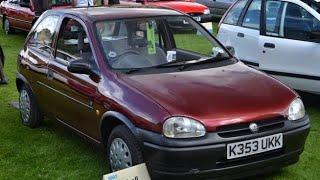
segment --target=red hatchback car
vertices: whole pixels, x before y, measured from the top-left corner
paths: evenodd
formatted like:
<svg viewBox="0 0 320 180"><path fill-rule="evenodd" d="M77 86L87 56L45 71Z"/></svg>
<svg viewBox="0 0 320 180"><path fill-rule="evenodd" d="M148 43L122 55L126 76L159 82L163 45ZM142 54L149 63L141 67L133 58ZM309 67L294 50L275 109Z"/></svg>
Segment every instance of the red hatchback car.
<svg viewBox="0 0 320 180"><path fill-rule="evenodd" d="M213 20L213 16L214 15L210 14L210 9L204 5L197 3L193 1L173 0L121 0L120 3L122 4L125 2L141 3L144 5L150 6L167 8L175 10L180 11L189 15L196 19L199 22L212 22Z"/></svg>
<svg viewBox="0 0 320 180"><path fill-rule="evenodd" d="M71 0L47 0L48 5L44 5L44 1L40 0L5 0L0 3L0 20L2 20L3 28L7 34L12 32L16 29L25 31L29 31L38 18L42 13L48 9L55 9L63 7L64 8L71 7Z"/></svg>
<svg viewBox="0 0 320 180"><path fill-rule="evenodd" d="M18 58L17 88L20 94L20 104L22 123L33 128L40 124L44 116L55 120L96 144L105 147L110 171L116 171L145 162L153 178L168 177L200 179L204 178L234 178L272 171L297 162L302 151L310 128L309 119L305 112L303 103L297 94L281 83L265 74L247 66L235 59L208 31L192 18L172 10L149 8L99 7L49 11L42 15L28 35L25 45ZM182 32L171 27L181 21L190 25L194 29Z"/></svg>

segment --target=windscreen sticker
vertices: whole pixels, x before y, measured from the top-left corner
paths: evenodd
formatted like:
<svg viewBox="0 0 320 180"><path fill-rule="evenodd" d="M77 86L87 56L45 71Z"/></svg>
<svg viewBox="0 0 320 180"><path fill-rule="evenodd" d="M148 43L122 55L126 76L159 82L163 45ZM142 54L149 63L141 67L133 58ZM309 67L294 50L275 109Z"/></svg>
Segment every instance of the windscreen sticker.
<svg viewBox="0 0 320 180"><path fill-rule="evenodd" d="M147 22L146 25L147 29L147 33L148 47L148 53L149 55L154 54L156 54L156 47L155 32L155 27L154 23L151 23Z"/></svg>

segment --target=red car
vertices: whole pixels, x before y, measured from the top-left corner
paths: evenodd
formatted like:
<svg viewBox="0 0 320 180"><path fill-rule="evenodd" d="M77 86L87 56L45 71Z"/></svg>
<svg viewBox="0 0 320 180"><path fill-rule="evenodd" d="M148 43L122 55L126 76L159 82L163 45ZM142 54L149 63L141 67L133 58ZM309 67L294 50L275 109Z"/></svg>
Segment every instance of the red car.
<svg viewBox="0 0 320 180"><path fill-rule="evenodd" d="M47 0L48 4L46 5L41 3L45 2L46 1L32 0L4 0L0 5L0 18L2 21L3 27L6 33L8 34L16 29L22 30L24 31L28 31L30 30L37 19L45 10L53 8L54 9L64 7L64 8L69 7L71 7L71 0Z"/></svg>
<svg viewBox="0 0 320 180"><path fill-rule="evenodd" d="M145 162L152 177L162 179L191 179L235 178L273 171L297 162L304 148L305 141L309 133L310 123L302 101L296 93L278 81L262 72L247 66L238 60L202 26L192 18L174 10L148 8L100 7L98 8L83 8L48 11L42 15L28 35L26 42L18 57L18 71L16 83L20 96L20 107L22 124L34 128L41 124L44 116L53 119L94 143L104 147L110 171L116 171ZM171 27L178 22L187 22L193 31L177 31Z"/></svg>
<svg viewBox="0 0 320 180"><path fill-rule="evenodd" d="M204 5L192 1L168 0L122 0L119 2L129 2L142 3L142 4L151 6L169 8L171 9L180 11L189 15L195 18L197 21L202 22L212 22L213 18L213 16L210 12L209 8Z"/></svg>

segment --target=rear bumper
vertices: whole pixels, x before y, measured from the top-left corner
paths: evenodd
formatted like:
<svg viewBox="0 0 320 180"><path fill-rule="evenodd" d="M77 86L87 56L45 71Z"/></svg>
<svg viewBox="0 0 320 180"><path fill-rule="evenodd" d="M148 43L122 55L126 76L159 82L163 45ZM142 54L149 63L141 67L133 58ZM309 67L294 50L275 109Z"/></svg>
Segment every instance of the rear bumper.
<svg viewBox="0 0 320 180"><path fill-rule="evenodd" d="M141 137L144 139L143 143L144 155L150 172L152 177L159 177L162 179L166 177L177 177L185 179L205 179L210 178L225 179L245 177L270 171L276 170L294 163L299 160L299 156L303 151L305 141L308 135L310 126L308 116L296 122L286 121L284 127L270 131L254 134L229 138L222 138L216 133L210 133L204 138L189 140L174 140L165 138L161 135L146 131L140 130ZM226 155L226 148L227 144L271 135L283 132L283 148L277 150L237 159L233 160L227 160Z"/></svg>

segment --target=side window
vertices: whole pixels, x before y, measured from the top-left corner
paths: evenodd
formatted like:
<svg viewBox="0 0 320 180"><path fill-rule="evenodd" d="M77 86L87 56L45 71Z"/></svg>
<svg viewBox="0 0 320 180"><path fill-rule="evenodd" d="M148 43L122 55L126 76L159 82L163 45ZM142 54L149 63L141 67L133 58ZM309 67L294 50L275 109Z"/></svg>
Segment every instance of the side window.
<svg viewBox="0 0 320 180"><path fill-rule="evenodd" d="M283 35L285 38L298 40L302 40L309 41L311 36L311 32L314 31L319 31L320 29L320 24L318 19L317 19L303 8L296 4L292 3L287 3L285 9L283 21L283 27L281 27L281 31L283 31Z"/></svg>
<svg viewBox="0 0 320 180"><path fill-rule="evenodd" d="M241 0L237 2L228 13L225 18L223 22L224 23L234 25L236 25L242 12L248 1L249 0Z"/></svg>
<svg viewBox="0 0 320 180"><path fill-rule="evenodd" d="M30 47L40 51L44 53L49 54L51 53L52 44L56 26L57 25L59 20L59 16L49 16L45 18L44 18L37 26L33 32L31 34L28 43Z"/></svg>
<svg viewBox="0 0 320 180"><path fill-rule="evenodd" d="M94 59L93 55L86 32L82 25L77 21L72 19L66 18L63 22L61 28L59 32L60 32L57 43L56 60L63 64L67 65L70 61L76 60L80 60L80 59L89 61L94 64Z"/></svg>
<svg viewBox="0 0 320 180"><path fill-rule="evenodd" d="M265 7L266 15L265 23L266 25L266 33L267 35L276 36L280 36L280 27L282 12L283 12L284 2L276 0L270 0L266 1L266 9Z"/></svg>
<svg viewBox="0 0 320 180"><path fill-rule="evenodd" d="M243 21L242 26L256 29L260 29L260 20L261 4L261 0L253 0L248 9L244 17Z"/></svg>

